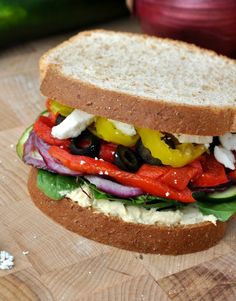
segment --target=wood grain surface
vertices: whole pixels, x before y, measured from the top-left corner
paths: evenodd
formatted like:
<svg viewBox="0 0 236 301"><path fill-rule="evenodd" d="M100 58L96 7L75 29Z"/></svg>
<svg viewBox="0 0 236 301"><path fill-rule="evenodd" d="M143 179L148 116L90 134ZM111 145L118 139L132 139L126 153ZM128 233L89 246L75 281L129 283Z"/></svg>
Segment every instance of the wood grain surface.
<svg viewBox="0 0 236 301"><path fill-rule="evenodd" d="M27 176L29 168L18 159L15 152L15 147L17 140L24 129L32 123L39 112L43 110L44 100L39 91L38 60L42 53L71 35L69 34L32 42L0 52L0 205L0 250L6 250L15 256L15 266L12 270L0 271L0 300L9 301L19 300L68 301L171 301L202 300L206 301L215 300L236 300L236 220L232 221L226 236L218 245L206 251L188 255L176 256L144 255L121 250L93 242L68 231L52 221L37 209L30 200L26 187ZM99 26L103 28L108 28L129 31L139 31L138 25L131 20L123 20Z"/></svg>

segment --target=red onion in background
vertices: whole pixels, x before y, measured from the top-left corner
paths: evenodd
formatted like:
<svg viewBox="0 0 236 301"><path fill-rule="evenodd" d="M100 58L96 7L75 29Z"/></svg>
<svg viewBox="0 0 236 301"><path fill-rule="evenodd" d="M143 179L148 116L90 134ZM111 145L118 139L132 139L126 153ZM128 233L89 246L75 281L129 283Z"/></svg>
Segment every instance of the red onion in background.
<svg viewBox="0 0 236 301"><path fill-rule="evenodd" d="M193 43L205 48L212 49L219 53L236 58L236 0L136 0L133 5L134 14L137 15L140 21L142 29L145 33L162 37L167 37Z"/></svg>

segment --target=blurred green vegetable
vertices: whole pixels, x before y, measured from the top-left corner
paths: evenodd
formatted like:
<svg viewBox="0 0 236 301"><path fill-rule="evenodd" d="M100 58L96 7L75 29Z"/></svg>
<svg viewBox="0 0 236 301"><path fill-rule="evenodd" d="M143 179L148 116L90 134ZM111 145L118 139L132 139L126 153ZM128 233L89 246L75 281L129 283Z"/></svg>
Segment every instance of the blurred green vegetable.
<svg viewBox="0 0 236 301"><path fill-rule="evenodd" d="M0 47L13 43L29 39L43 36L72 29L76 29L102 21L109 20L129 14L124 0L42 0L0 0Z"/></svg>

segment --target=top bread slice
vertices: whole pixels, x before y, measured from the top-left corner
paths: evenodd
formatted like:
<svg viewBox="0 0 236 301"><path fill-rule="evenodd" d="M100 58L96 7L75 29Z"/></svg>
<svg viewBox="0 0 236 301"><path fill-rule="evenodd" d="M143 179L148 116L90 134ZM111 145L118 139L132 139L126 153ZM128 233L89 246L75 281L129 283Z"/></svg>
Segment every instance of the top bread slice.
<svg viewBox="0 0 236 301"><path fill-rule="evenodd" d="M41 92L46 96L72 107L80 109L93 114L129 123L139 127L144 127L174 133L213 136L236 131L236 61L216 54L212 51L202 49L196 46L182 42L158 38L140 34L125 33L100 30L94 30L80 33L46 53L40 60Z"/></svg>

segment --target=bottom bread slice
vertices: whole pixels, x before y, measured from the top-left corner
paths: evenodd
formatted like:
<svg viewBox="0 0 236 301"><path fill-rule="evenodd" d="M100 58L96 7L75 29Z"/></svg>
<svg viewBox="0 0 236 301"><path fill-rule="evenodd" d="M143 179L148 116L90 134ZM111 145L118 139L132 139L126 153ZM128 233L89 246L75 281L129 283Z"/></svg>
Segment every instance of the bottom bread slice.
<svg viewBox="0 0 236 301"><path fill-rule="evenodd" d="M215 225L210 222L204 222L196 224L175 226L155 225L148 225L131 223L125 222L118 218L108 216L102 213L96 213L90 208L86 208L82 207L68 199L65 198L59 201L55 201L46 196L43 192L38 189L37 184L37 169L32 168L29 175L28 184L28 188L32 199L37 207L54 220L69 230L77 233L85 237L101 243L128 250L143 253L167 254L172 255L191 253L207 249L216 244L224 235L227 224L219 221Z"/></svg>

